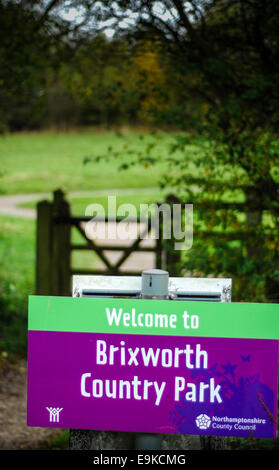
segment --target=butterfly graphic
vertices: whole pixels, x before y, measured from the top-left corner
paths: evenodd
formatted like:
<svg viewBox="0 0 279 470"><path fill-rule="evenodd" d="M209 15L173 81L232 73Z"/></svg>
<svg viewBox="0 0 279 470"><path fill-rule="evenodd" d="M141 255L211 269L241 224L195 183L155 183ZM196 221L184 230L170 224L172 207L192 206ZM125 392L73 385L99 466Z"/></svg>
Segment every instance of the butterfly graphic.
<svg viewBox="0 0 279 470"><path fill-rule="evenodd" d="M247 362L249 362L251 357L251 356L249 353L247 356L241 355L240 354L242 361Z"/></svg>

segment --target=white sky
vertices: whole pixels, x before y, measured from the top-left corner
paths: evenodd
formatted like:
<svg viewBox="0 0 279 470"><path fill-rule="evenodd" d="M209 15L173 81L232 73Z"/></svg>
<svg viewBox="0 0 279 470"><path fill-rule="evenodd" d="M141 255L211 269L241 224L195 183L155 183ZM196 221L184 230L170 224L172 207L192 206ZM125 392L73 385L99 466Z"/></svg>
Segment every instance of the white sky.
<svg viewBox="0 0 279 470"><path fill-rule="evenodd" d="M83 18L83 11L76 8L69 8L65 8L61 14L64 19L68 21L73 21L78 24L82 22ZM176 12L173 8L171 11L167 11L165 7L162 2L156 2L153 7L153 10L156 16L158 16L165 20L173 20L176 15ZM113 19L100 23L100 27L105 27L104 32L108 38L113 37L114 33L113 24L115 20ZM131 16L129 20L124 21L119 25L122 27L129 26L127 25L132 24L134 19L136 18L137 14L131 12Z"/></svg>

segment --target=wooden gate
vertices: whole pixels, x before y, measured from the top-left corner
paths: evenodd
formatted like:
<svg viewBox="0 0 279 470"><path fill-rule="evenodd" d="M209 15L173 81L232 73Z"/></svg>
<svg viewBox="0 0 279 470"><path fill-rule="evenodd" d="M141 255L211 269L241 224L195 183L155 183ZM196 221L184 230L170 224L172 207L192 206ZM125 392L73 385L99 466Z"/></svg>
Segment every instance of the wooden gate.
<svg viewBox="0 0 279 470"><path fill-rule="evenodd" d="M135 275L140 275L142 270L125 270L124 264L132 254L147 252L154 254L155 262L148 268L168 269L171 275L178 275L177 267L179 260L179 253L170 251L167 252L163 243L161 226L159 223L159 235L154 241L153 246L142 246L143 237L150 233L152 227L150 218L138 235L131 243L126 245L110 244L99 244L93 239L86 236L85 223L93 219L89 216L76 217L71 215L70 206L61 190L56 190L52 201L45 200L38 203L37 210L36 270L36 295L71 295L71 279L73 274ZM95 268L73 268L72 263L72 253L76 250L93 250L105 267L105 269ZM85 243L74 244L72 238L72 227L76 228ZM124 252L114 264L106 253L119 251ZM111 218L107 216L101 222L108 223L112 221L116 223L123 221L124 217L117 217ZM125 218L125 222L140 223L140 219L129 219ZM98 218L94 217L94 221L98 222Z"/></svg>

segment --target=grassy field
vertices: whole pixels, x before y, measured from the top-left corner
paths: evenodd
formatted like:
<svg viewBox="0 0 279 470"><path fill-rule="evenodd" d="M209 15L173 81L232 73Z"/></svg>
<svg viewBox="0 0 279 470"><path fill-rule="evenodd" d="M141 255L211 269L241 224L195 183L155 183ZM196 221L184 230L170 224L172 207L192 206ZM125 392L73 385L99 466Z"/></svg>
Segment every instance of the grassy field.
<svg viewBox="0 0 279 470"><path fill-rule="evenodd" d="M85 131L83 132L59 133L20 133L0 137L1 173L1 192L8 194L47 192L60 188L66 191L75 190L94 190L99 189L156 187L159 177L165 169L164 158L168 152L168 146L174 137L165 134L154 136L134 132L123 135L111 132L103 133ZM130 170L118 172L118 168L127 161L131 149L142 153L147 143L156 142L157 146L152 155L158 155L162 161L155 171L150 171L150 167L134 166ZM108 161L105 158L113 153L118 153L117 157L113 158ZM101 157L99 164L93 164L91 158Z"/></svg>
<svg viewBox="0 0 279 470"><path fill-rule="evenodd" d="M29 294L34 292L35 256L35 221L22 219L14 217L2 216L0 219L0 321L1 325L0 332L0 356L3 352L11 357L19 355L26 356L26 336L27 314L27 299Z"/></svg>
<svg viewBox="0 0 279 470"><path fill-rule="evenodd" d="M167 154L168 144L172 141L172 137L167 135L151 135L138 131L121 133L90 130L62 133L53 132L31 133L19 133L0 137L1 170L0 175L0 193L7 194L50 193L59 187L66 192L132 188L129 194L118 194L117 205L128 202L138 207L140 203L156 202L161 196L159 189L145 192L143 188L156 188L161 174L165 171L164 158ZM34 292L35 264L35 220L14 217L0 216L0 320L1 324L0 339L0 353L26 355L26 330L27 298L29 294ZM143 166L136 166L124 171L119 171L119 166L126 162L129 156L129 151L143 152L146 145L152 142L157 142L156 152L163 158L155 171ZM95 202L107 207L107 198L105 193L101 196L69 197L73 214L83 215L88 204ZM73 255L73 266L91 267L96 261L96 256L88 257L88 253L79 253ZM106 156L111 155L112 151L118 152L117 157L107 160ZM102 157L99 163L93 163L90 159ZM23 205L27 207L35 207L36 201ZM74 233L74 242L79 242L79 235Z"/></svg>

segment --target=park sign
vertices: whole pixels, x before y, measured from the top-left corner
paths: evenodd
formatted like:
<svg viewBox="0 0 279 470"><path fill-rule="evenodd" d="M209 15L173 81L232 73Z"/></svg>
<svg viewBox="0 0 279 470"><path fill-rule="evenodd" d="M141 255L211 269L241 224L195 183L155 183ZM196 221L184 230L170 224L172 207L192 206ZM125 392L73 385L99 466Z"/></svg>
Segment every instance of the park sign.
<svg viewBox="0 0 279 470"><path fill-rule="evenodd" d="M30 296L28 320L28 371L27 422L28 426L174 434L210 435L267 438L276 438L278 371L279 304L230 303L195 301L98 298L86 298Z"/></svg>

